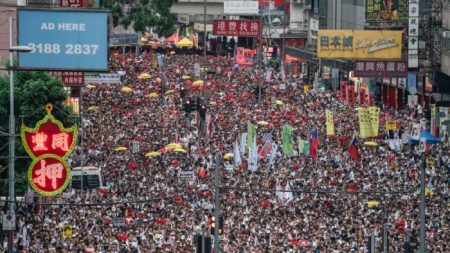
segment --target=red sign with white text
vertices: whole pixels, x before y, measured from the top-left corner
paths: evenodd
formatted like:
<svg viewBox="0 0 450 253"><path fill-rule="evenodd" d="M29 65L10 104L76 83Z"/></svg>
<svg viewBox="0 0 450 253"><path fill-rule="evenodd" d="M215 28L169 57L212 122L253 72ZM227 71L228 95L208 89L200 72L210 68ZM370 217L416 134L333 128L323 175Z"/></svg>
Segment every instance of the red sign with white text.
<svg viewBox="0 0 450 253"><path fill-rule="evenodd" d="M73 86L80 87L84 86L84 72L74 71L50 71L49 73L52 77L56 77L58 79L62 82L64 86Z"/></svg>
<svg viewBox="0 0 450 253"><path fill-rule="evenodd" d="M84 0L60 0L60 7L83 7Z"/></svg>
<svg viewBox="0 0 450 253"><path fill-rule="evenodd" d="M63 190L65 189L70 181L70 172L68 164L60 158L56 156L48 156L34 161L30 167L29 173L30 179L30 183L33 189L41 193L43 192L48 193Z"/></svg>
<svg viewBox="0 0 450 253"><path fill-rule="evenodd" d="M213 27L213 35L220 36L230 36L251 37L259 37L261 30L261 25L259 20L214 20Z"/></svg>
<svg viewBox="0 0 450 253"><path fill-rule="evenodd" d="M52 104L46 105L47 115L37 123L34 128L29 128L24 125L21 128L21 140L26 151L33 161L28 169L28 180L32 188L37 192L45 196L53 196L62 192L67 186L70 181L70 170L66 160L75 147L77 140L77 126L75 125L69 128L65 128L60 121L56 120L51 113Z"/></svg>

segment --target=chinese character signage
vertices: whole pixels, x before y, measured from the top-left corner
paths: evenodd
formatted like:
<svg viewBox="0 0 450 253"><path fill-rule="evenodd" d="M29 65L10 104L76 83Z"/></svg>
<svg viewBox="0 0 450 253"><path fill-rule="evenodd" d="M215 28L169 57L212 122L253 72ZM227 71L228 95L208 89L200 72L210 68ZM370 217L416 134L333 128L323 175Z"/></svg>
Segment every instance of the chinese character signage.
<svg viewBox="0 0 450 253"><path fill-rule="evenodd" d="M230 14L234 15L237 14L258 14L259 1L224 1L224 14Z"/></svg>
<svg viewBox="0 0 450 253"><path fill-rule="evenodd" d="M79 87L84 86L84 74L83 72L73 71L50 71L49 74L54 77L58 79L62 82L64 86L75 86Z"/></svg>
<svg viewBox="0 0 450 253"><path fill-rule="evenodd" d="M409 11L408 34L408 67L413 68L418 68L418 62L419 30L419 0L409 0Z"/></svg>
<svg viewBox="0 0 450 253"><path fill-rule="evenodd" d="M85 1L81 0L60 0L60 7L83 7L83 2Z"/></svg>
<svg viewBox="0 0 450 253"><path fill-rule="evenodd" d="M395 22L406 23L408 20L408 0L366 0L366 22Z"/></svg>
<svg viewBox="0 0 450 253"><path fill-rule="evenodd" d="M260 35L261 29L260 21L240 20L214 20L213 27L213 34L217 36L231 36L252 37L257 37Z"/></svg>
<svg viewBox="0 0 450 253"><path fill-rule="evenodd" d="M401 59L402 43L402 31L374 30L319 30L317 44L317 57L322 58L326 58L361 59Z"/></svg>
<svg viewBox="0 0 450 253"><path fill-rule="evenodd" d="M354 65L354 76L357 77L406 77L407 73L407 66L406 62L400 61L355 61L353 65Z"/></svg>
<svg viewBox="0 0 450 253"><path fill-rule="evenodd" d="M380 109L377 107L373 107L365 108L361 107L357 109L358 115L358 116L360 128L360 136L363 137L374 137L378 136L379 126L379 115Z"/></svg>
<svg viewBox="0 0 450 253"><path fill-rule="evenodd" d="M75 125L69 128L64 128L61 122L55 119L51 113L52 107L49 103L46 107L47 111L47 115L36 124L35 128L29 128L23 125L21 129L21 136L22 142L27 153L32 158L32 162L28 170L28 179L31 186L35 191L45 196L53 196L59 194L68 186L71 177L70 169L66 161L67 158L73 150L77 142L77 128Z"/></svg>

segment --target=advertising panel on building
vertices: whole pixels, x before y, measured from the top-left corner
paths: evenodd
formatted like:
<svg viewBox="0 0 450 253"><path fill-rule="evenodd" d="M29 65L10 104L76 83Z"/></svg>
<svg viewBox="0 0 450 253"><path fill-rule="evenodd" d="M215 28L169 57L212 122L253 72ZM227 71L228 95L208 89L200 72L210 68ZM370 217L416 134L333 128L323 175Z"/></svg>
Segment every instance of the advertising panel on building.
<svg viewBox="0 0 450 253"><path fill-rule="evenodd" d="M408 0L366 0L366 22L388 22L390 21L395 22L406 23L408 20Z"/></svg>
<svg viewBox="0 0 450 253"><path fill-rule="evenodd" d="M354 76L357 77L406 77L407 73L407 66L406 62L400 61L355 61L353 65L354 67Z"/></svg>
<svg viewBox="0 0 450 253"><path fill-rule="evenodd" d="M214 20L213 27L213 34L217 36L231 36L252 37L258 37L261 31L260 27L261 27L259 20Z"/></svg>
<svg viewBox="0 0 450 253"><path fill-rule="evenodd" d="M402 43L402 31L374 30L319 30L318 34L317 49L317 57L322 58L362 59L401 59Z"/></svg>
<svg viewBox="0 0 450 253"><path fill-rule="evenodd" d="M19 67L24 69L63 70L96 71L104 71L108 70L108 13L104 11L80 11L75 8L71 10L65 9L47 10L49 9L18 9L18 44L31 47L32 51L28 53L19 53Z"/></svg>
<svg viewBox="0 0 450 253"><path fill-rule="evenodd" d="M224 1L224 14L230 15L253 14L258 14L259 1Z"/></svg>

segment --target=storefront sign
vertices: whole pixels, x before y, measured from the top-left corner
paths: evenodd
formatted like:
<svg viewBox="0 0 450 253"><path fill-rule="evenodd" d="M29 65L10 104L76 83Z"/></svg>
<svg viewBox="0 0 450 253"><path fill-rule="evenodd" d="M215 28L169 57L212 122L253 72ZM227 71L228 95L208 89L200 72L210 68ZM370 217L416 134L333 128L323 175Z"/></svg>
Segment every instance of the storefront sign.
<svg viewBox="0 0 450 253"><path fill-rule="evenodd" d="M85 0L60 0L60 7L83 7L84 1Z"/></svg>
<svg viewBox="0 0 450 253"><path fill-rule="evenodd" d="M47 114L43 119L38 122L34 128L29 128L23 125L21 128L21 139L24 147L29 156L32 158L32 162L28 169L28 180L32 188L37 192L45 196L53 196L62 192L69 184L71 177L69 166L66 161L68 157L74 149L77 142L77 129L76 125L65 129L61 122L55 119L51 113L52 105L46 105Z"/></svg>
<svg viewBox="0 0 450 253"><path fill-rule="evenodd" d="M53 77L57 78L58 79L62 82L64 86L75 86L79 87L84 86L84 72L74 71L50 71L49 74Z"/></svg>
<svg viewBox="0 0 450 253"><path fill-rule="evenodd" d="M388 1L382 0L366 0L366 21L371 22L377 21L380 22L392 21L395 22L406 23L408 15L408 0L392 0Z"/></svg>
<svg viewBox="0 0 450 253"><path fill-rule="evenodd" d="M407 73L407 67L406 62L400 61L355 61L353 65L354 65L354 76L357 77L406 77Z"/></svg>
<svg viewBox="0 0 450 253"><path fill-rule="evenodd" d="M240 14L258 14L258 10L259 2L257 1L224 1L224 14L233 14L231 15Z"/></svg>
<svg viewBox="0 0 450 253"><path fill-rule="evenodd" d="M257 37L260 35L261 29L260 21L234 20L214 20L213 27L213 34L217 36L231 36L252 37Z"/></svg>
<svg viewBox="0 0 450 253"><path fill-rule="evenodd" d="M319 28L319 20L311 18L310 21L309 31L310 33L310 38L315 39L317 39L317 35Z"/></svg>
<svg viewBox="0 0 450 253"><path fill-rule="evenodd" d="M402 43L402 31L374 30L319 30L318 34L317 51L317 57L322 58L326 58L363 59L401 59Z"/></svg>
<svg viewBox="0 0 450 253"><path fill-rule="evenodd" d="M409 12L408 35L408 68L418 68L418 63L419 33L419 0L409 0Z"/></svg>

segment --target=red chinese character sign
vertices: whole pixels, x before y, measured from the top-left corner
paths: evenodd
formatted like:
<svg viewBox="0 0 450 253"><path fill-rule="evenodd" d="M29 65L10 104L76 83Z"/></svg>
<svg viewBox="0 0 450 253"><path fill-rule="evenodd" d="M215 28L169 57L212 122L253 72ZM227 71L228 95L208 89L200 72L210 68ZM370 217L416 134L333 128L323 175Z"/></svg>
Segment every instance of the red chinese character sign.
<svg viewBox="0 0 450 253"><path fill-rule="evenodd" d="M69 167L67 163L59 157L54 155L48 154L50 155L44 155L39 157L39 159L34 159L28 170L28 176L29 182L32 188L39 193L46 196L51 196L56 195L62 192L68 185L70 181L70 175L71 175Z"/></svg>
<svg viewBox="0 0 450 253"><path fill-rule="evenodd" d="M213 25L213 34L217 36L229 36L252 37L259 37L261 30L261 25L260 21L256 20L218 20L214 20Z"/></svg>
<svg viewBox="0 0 450 253"><path fill-rule="evenodd" d="M21 136L22 142L26 151L33 160L28 170L28 180L33 189L39 193L46 196L53 196L62 192L67 186L70 181L70 171L69 167L65 161L73 150L77 142L77 128L75 125L69 128L65 128L60 121L56 120L51 113L52 105L46 105L47 114L43 119L38 122L34 128L29 128L23 125L21 129Z"/></svg>

